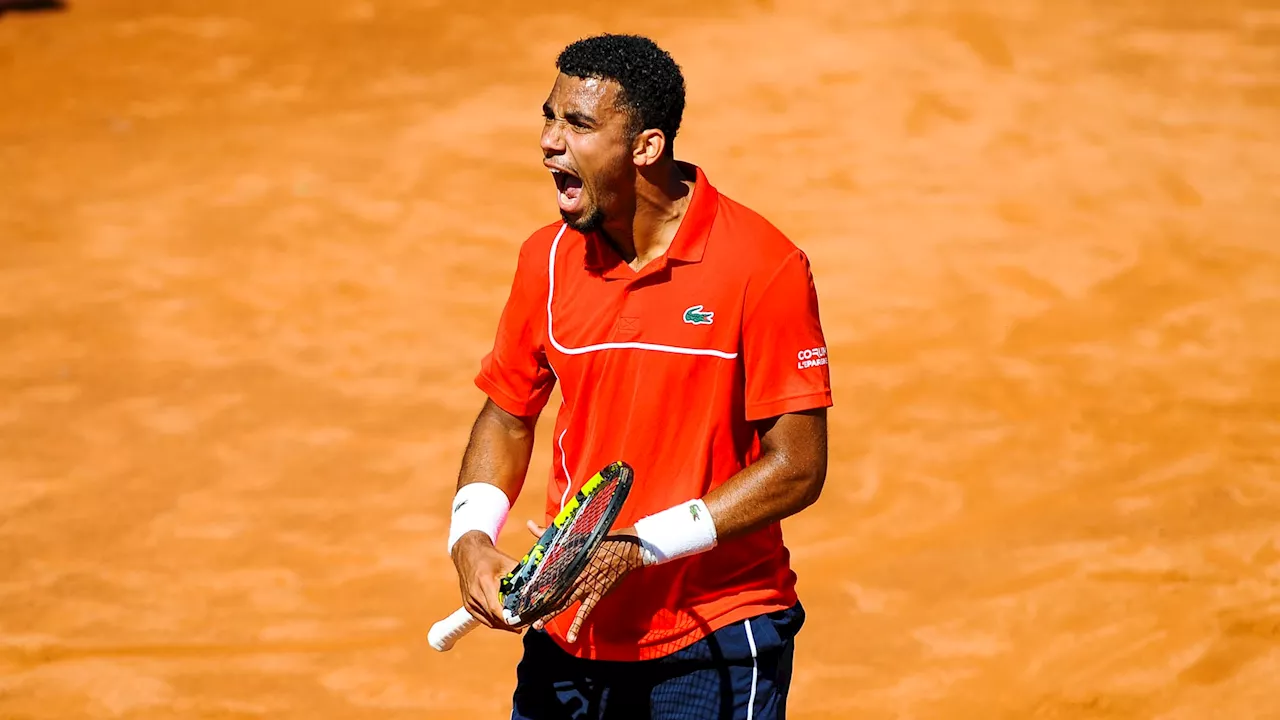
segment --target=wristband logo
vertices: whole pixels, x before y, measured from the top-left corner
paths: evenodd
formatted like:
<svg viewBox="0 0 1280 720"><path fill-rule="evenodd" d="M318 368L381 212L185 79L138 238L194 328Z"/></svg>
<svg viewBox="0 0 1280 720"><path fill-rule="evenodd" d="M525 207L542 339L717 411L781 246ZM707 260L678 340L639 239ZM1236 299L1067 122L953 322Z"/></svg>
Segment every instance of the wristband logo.
<svg viewBox="0 0 1280 720"><path fill-rule="evenodd" d="M697 504L690 504L688 508L693 521L697 522L699 520L700 514Z"/></svg>
<svg viewBox="0 0 1280 720"><path fill-rule="evenodd" d="M797 368L802 370L804 369L823 366L828 364L827 350L825 346L803 350L797 353Z"/></svg>

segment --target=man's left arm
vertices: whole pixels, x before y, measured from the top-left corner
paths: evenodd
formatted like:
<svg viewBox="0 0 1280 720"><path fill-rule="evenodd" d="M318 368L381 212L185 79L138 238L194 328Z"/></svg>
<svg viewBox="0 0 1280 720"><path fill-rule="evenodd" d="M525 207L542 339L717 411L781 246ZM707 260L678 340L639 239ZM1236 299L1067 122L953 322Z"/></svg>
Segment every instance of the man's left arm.
<svg viewBox="0 0 1280 720"><path fill-rule="evenodd" d="M717 543L760 529L797 513L815 502L822 490L828 465L826 408L832 404L826 343L820 320L817 293L808 258L797 248L766 278L757 278L748 288L743 333L743 359L746 378L745 396L747 419L756 423L761 447L760 458L702 498L713 521Z"/></svg>
<svg viewBox="0 0 1280 720"><path fill-rule="evenodd" d="M826 407L786 414L761 422L761 455L756 461L704 496L703 501L714 521L714 530L718 543L753 532L797 513L816 502L825 482L828 455Z"/></svg>

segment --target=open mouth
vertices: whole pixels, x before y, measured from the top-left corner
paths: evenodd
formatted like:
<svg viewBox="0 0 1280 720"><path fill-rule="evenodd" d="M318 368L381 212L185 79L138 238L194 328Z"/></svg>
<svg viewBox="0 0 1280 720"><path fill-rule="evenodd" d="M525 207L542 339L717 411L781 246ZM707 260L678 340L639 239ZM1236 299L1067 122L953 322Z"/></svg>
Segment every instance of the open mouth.
<svg viewBox="0 0 1280 720"><path fill-rule="evenodd" d="M575 213L581 208L583 186L580 178L564 170L552 167L551 172L557 188L557 198L560 211L567 213Z"/></svg>

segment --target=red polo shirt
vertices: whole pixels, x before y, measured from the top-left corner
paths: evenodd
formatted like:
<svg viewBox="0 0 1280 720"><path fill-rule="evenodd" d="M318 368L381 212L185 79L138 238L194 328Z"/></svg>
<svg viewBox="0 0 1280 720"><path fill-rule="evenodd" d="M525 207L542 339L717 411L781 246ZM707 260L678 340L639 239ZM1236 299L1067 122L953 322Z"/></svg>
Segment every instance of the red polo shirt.
<svg viewBox="0 0 1280 720"><path fill-rule="evenodd" d="M832 404L825 346L814 285L806 255L760 215L718 193L698 167L680 164L688 176L697 176L691 200L668 253L635 272L597 235L579 233L558 222L536 231L522 246L510 296L502 314L493 350L483 359L476 383L497 405L518 416L539 415L558 379L563 399L554 427L552 468L545 498L548 519L592 474L618 458L635 467L635 483L616 526L621 527L680 502L703 496L760 456L759 438L753 421ZM613 660L651 659L671 653L730 623L795 604L794 577L778 524L722 543L709 552L634 572L599 603L573 645L563 639L574 613L566 612L546 628L565 650L580 657Z"/></svg>

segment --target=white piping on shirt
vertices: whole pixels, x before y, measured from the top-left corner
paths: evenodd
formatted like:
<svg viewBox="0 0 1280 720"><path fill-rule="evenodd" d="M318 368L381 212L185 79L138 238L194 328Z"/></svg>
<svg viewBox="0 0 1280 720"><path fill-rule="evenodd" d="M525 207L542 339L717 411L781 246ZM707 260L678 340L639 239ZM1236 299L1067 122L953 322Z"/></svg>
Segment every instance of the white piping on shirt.
<svg viewBox="0 0 1280 720"><path fill-rule="evenodd" d="M700 356L709 356L725 359L736 359L739 354L704 348L696 348L637 342L602 343L576 348L571 348L560 344L554 337L552 315L552 301L554 296L555 276L555 264L559 241L568 227L565 223L556 236L550 250L548 272L547 331L550 343L560 352L567 355L579 355L606 350L621 349L631 349Z"/></svg>

